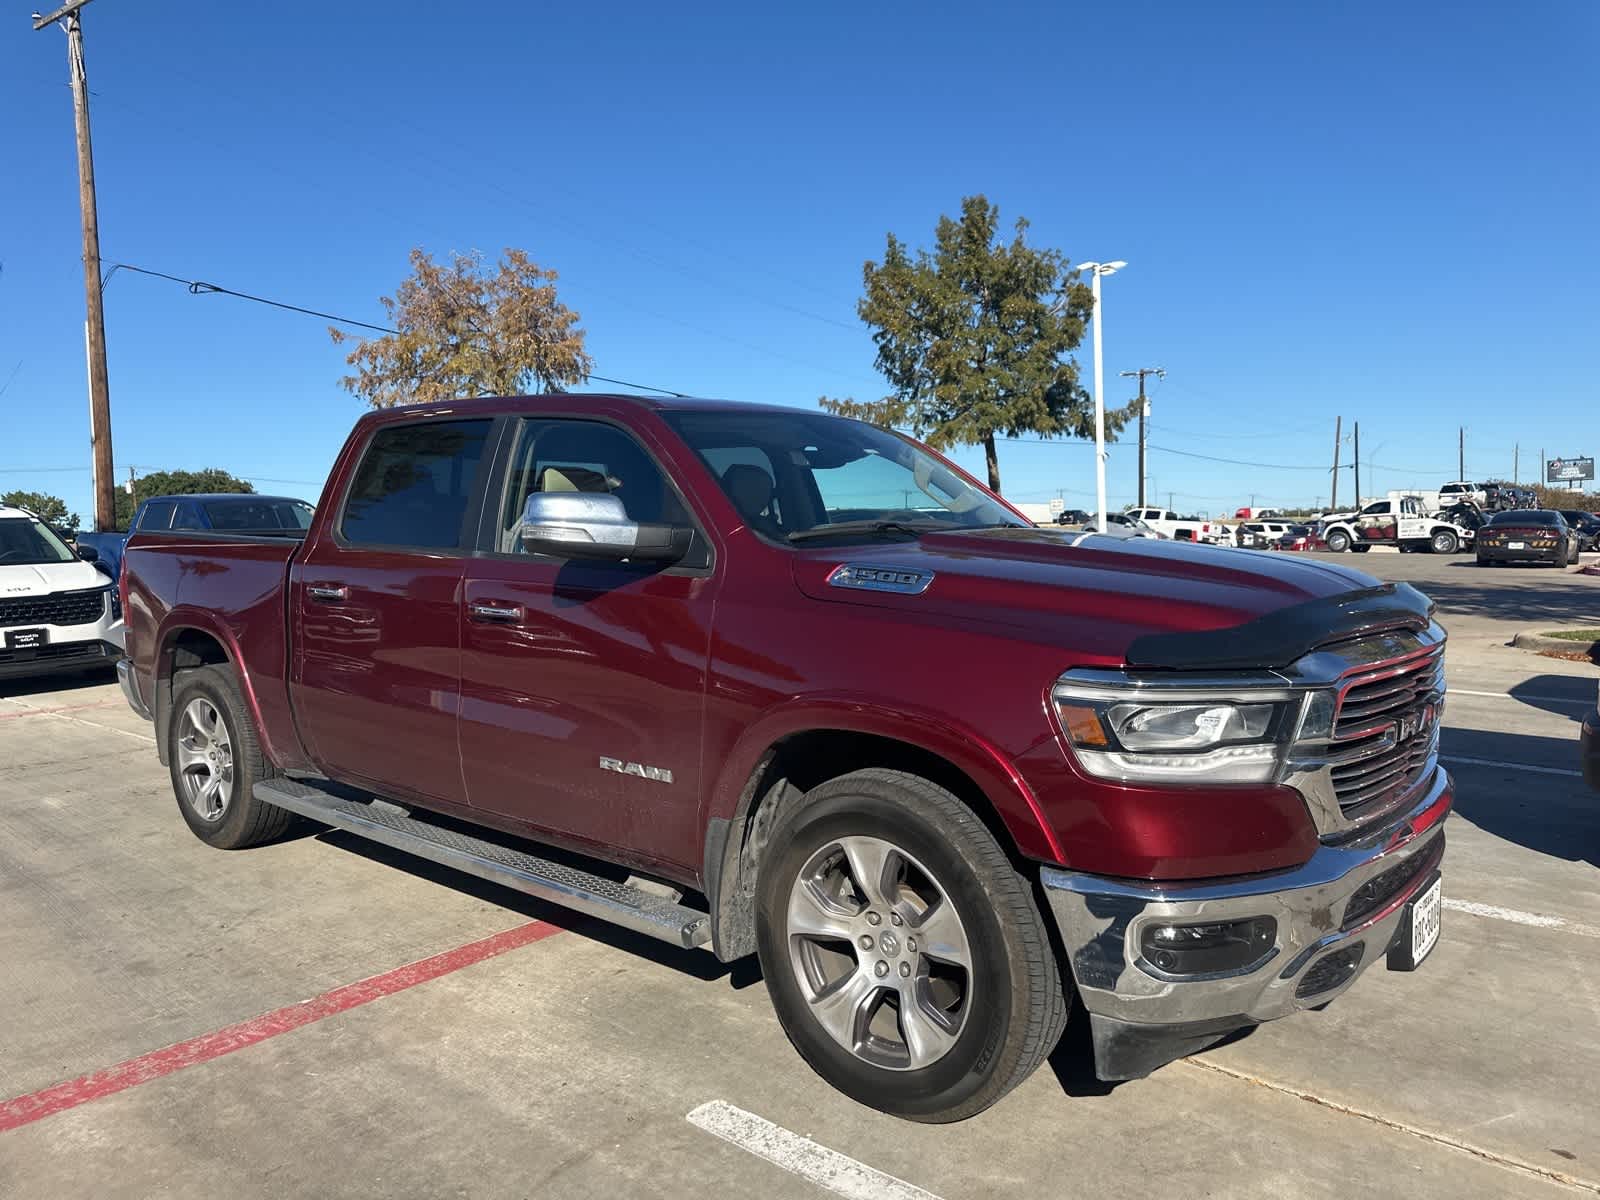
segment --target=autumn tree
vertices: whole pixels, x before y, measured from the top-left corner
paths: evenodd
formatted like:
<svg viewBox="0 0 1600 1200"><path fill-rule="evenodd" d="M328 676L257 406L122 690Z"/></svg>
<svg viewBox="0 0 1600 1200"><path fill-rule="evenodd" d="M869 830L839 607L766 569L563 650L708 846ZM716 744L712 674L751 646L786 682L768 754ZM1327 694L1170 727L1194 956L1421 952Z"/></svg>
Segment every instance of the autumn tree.
<svg viewBox="0 0 1600 1200"><path fill-rule="evenodd" d="M375 338L362 338L330 327L333 342L358 341L346 360L356 373L340 379L343 387L378 408L479 395L508 395L531 390L548 391L584 381L592 367L578 313L560 303L555 289L556 271L539 268L522 249L507 249L492 272L478 253L456 253L443 265L419 248L410 253L412 274L399 285L394 296L380 299L396 332Z"/></svg>
<svg viewBox="0 0 1600 1200"><path fill-rule="evenodd" d="M63 532L76 534L81 524L79 515L74 512L69 512L65 503L61 498L47 493L13 490L0 496L0 505L26 509L52 527Z"/></svg>
<svg viewBox="0 0 1600 1200"><path fill-rule="evenodd" d="M1018 218L1007 241L1000 238L1000 210L981 195L964 198L959 220L942 216L936 227L934 250L912 253L891 233L882 263L867 261L858 313L873 330L877 367L894 391L882 400L821 399L828 411L909 430L936 448L983 444L990 488L1000 490L997 437L1093 437L1093 401L1081 384L1077 363L1068 356L1079 346L1092 313L1092 294L1060 251L1027 245L1028 221ZM1108 437L1119 430L1134 411L1132 405L1105 413Z"/></svg>
<svg viewBox="0 0 1600 1200"><path fill-rule="evenodd" d="M151 472L136 478L132 495L120 487L114 492L116 525L119 530L126 530L138 505L146 499L157 496L192 495L213 493L250 494L256 490L249 481L237 477L222 469L213 467L196 471L180 470Z"/></svg>

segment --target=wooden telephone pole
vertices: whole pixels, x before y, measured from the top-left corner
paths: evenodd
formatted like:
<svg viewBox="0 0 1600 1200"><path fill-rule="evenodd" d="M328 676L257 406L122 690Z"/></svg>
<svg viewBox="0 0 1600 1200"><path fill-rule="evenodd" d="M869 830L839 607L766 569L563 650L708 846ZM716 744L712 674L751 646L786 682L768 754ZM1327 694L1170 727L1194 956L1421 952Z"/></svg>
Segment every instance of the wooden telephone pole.
<svg viewBox="0 0 1600 1200"><path fill-rule="evenodd" d="M1138 505L1143 508L1146 503L1147 418L1149 413L1149 404L1146 396L1145 383L1146 377L1153 374L1164 380L1165 372L1162 368L1139 368L1141 369L1119 372L1122 377L1137 377L1138 382L1139 426L1138 465L1139 480L1138 485Z"/></svg>
<svg viewBox="0 0 1600 1200"><path fill-rule="evenodd" d="M86 303L86 338L92 443L95 528L102 531L115 528L113 465L97 210L80 11L91 0L74 0L48 15L33 14L33 28L38 31L59 23L67 34L70 82L73 99L82 221L82 237Z"/></svg>

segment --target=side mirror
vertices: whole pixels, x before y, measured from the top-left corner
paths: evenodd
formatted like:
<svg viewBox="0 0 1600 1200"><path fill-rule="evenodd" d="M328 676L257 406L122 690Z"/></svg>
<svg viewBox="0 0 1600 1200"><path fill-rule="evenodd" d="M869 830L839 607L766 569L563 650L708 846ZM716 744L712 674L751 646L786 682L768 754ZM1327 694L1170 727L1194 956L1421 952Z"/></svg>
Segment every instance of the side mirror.
<svg viewBox="0 0 1600 1200"><path fill-rule="evenodd" d="M96 564L100 561L100 556L98 550L92 546L82 545L78 545L75 547L78 558L86 563Z"/></svg>
<svg viewBox="0 0 1600 1200"><path fill-rule="evenodd" d="M608 493L537 492L526 497L519 534L522 545L527 551L564 558L609 561L642 561L669 563L681 560L690 550L693 531L687 527L630 521L620 498Z"/></svg>

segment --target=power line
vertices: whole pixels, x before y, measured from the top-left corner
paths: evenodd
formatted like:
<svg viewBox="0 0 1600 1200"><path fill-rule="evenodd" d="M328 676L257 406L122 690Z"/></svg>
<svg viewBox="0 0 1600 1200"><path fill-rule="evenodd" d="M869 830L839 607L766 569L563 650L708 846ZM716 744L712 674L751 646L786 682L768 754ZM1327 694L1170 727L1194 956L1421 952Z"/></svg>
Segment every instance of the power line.
<svg viewBox="0 0 1600 1200"><path fill-rule="evenodd" d="M1325 474L1324 468L1299 464L1283 464L1267 463L1207 455L1152 445L1148 448L1161 452L1191 458L1232 465L1247 466L1264 469L1313 471Z"/></svg>
<svg viewBox="0 0 1600 1200"><path fill-rule="evenodd" d="M106 275L106 282L118 270L125 270L174 282L184 285L192 295L221 294L295 313L311 316L337 324L366 329L395 336L399 330L244 292L203 281L186 279L176 275L127 263L113 263ZM618 386L683 398L686 394L675 390L643 385L590 373L586 378Z"/></svg>

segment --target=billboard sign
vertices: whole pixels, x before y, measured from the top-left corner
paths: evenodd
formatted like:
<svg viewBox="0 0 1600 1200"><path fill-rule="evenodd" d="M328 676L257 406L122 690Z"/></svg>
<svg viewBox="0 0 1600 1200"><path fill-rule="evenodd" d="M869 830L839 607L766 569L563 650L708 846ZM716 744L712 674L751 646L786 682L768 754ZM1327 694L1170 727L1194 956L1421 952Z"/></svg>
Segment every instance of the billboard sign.
<svg viewBox="0 0 1600 1200"><path fill-rule="evenodd" d="M1546 465L1546 483L1552 484L1595 480L1594 458L1590 457L1570 457L1549 460Z"/></svg>

